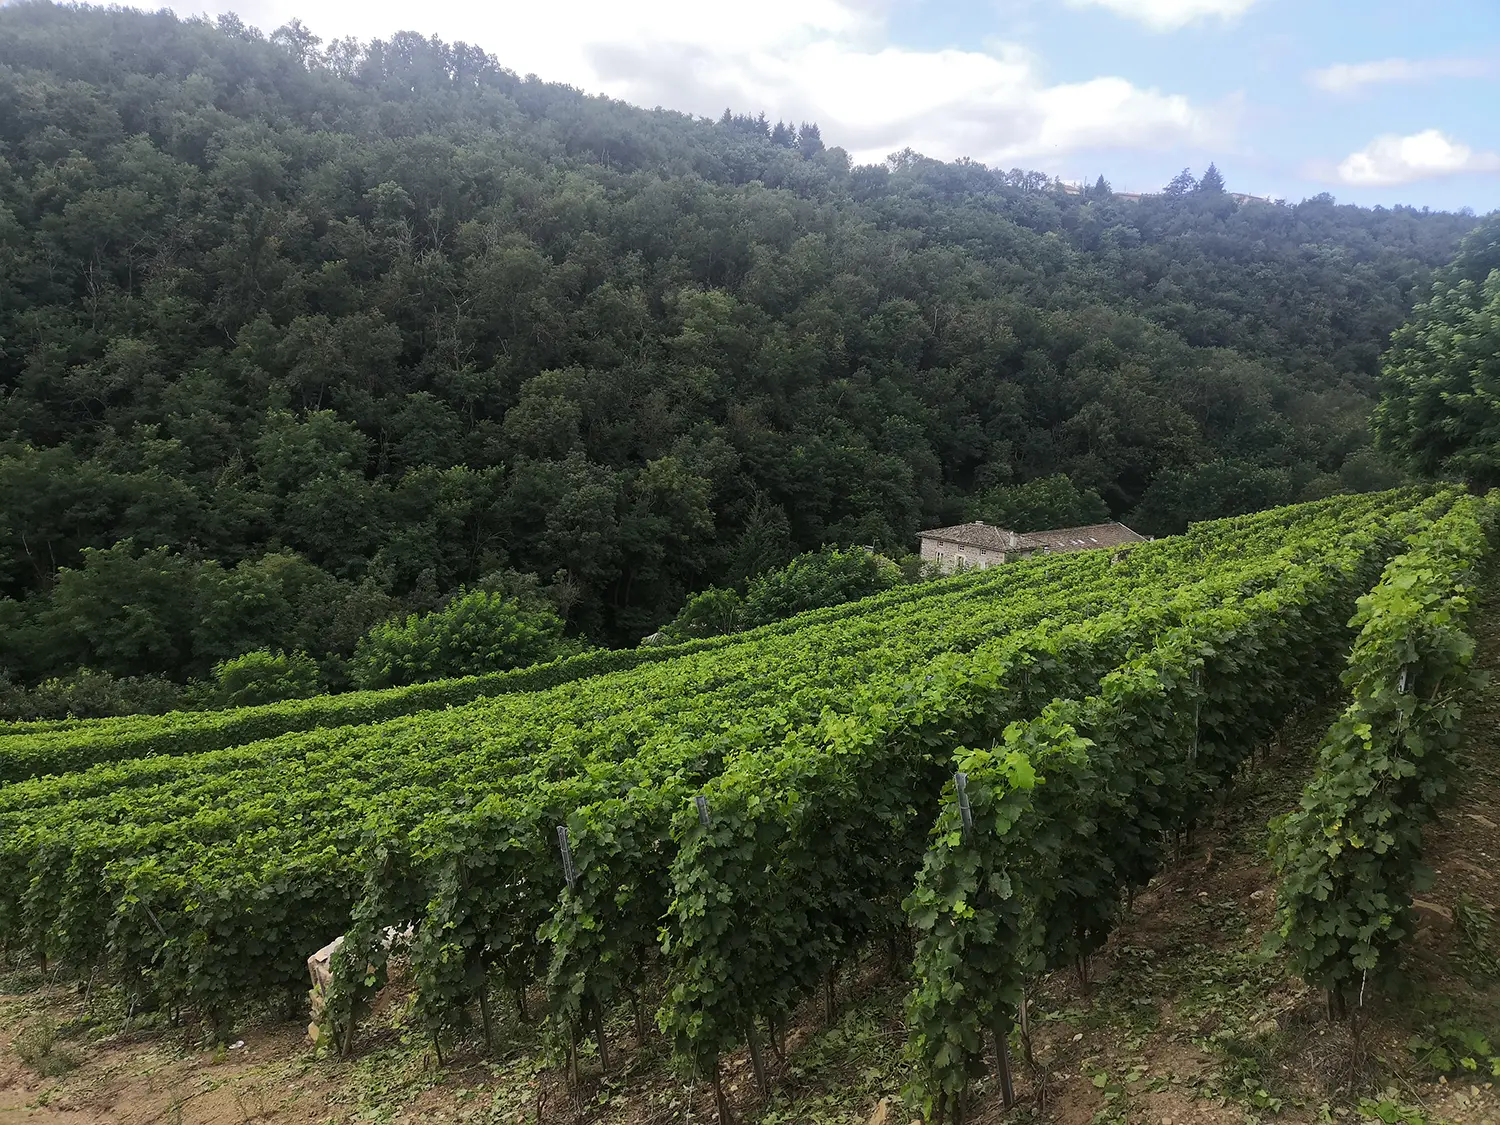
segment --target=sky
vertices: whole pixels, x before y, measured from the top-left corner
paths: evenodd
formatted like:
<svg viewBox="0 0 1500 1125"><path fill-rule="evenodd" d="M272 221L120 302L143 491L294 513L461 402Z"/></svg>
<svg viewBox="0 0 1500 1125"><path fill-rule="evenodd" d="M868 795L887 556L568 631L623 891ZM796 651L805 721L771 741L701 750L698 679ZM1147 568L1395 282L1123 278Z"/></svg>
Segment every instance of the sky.
<svg viewBox="0 0 1500 1125"><path fill-rule="evenodd" d="M267 32L295 17L323 38L382 38L402 29L478 45L511 69L639 104L717 117L726 109L819 124L825 143L845 147L858 163L875 163L906 147L940 159L967 157L1001 168L1022 167L1080 182L1103 175L1117 191L1156 191L1185 166L1198 173L1215 161L1230 190L1294 201L1326 191L1344 202L1492 211L1500 202L1500 0L907 0L761 0L745 6L689 0L422 0L196 0L173 0L182 15L232 11Z"/></svg>

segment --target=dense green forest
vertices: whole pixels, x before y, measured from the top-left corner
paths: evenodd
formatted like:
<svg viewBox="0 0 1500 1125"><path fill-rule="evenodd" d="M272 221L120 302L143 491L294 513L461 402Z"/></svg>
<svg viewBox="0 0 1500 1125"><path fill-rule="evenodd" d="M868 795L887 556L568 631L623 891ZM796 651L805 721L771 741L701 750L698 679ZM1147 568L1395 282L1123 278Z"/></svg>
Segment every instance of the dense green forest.
<svg viewBox="0 0 1500 1125"><path fill-rule="evenodd" d="M185 699L177 687L246 652L286 651L282 670L306 691L348 686L362 665L390 669L433 640L421 613L507 605L499 635L524 635L538 658L590 644L632 644L673 618L694 591L738 586L822 545L867 545L895 558L912 550L918 528L981 515L1020 524L1122 515L1142 532L1400 479L1368 434L1383 347L1475 222L1472 216L1340 206L1325 195L1296 205L1236 202L1216 171L1139 201L1116 199L1105 182L1072 194L1040 174L898 153L881 166L857 166L813 125L727 112L717 121L637 108L511 73L482 49L402 34L388 42L324 44L298 23L266 36L241 22L28 2L0 8L0 709L11 715L163 708ZM400 644L405 656L376 659L371 646Z"/></svg>
<svg viewBox="0 0 1500 1125"><path fill-rule="evenodd" d="M1374 422L1380 445L1395 459L1419 475L1463 479L1476 489L1500 488L1500 214L1492 215L1467 235L1454 262L1438 271L1429 292L1395 336L1383 362L1381 396Z"/></svg>

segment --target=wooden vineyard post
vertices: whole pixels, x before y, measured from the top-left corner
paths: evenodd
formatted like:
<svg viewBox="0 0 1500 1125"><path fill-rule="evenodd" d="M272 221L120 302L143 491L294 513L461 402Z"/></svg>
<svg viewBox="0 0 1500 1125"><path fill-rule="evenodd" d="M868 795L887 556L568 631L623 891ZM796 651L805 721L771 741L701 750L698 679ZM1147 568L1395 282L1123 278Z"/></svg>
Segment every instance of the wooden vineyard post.
<svg viewBox="0 0 1500 1125"><path fill-rule="evenodd" d="M719 1056L715 1054L712 1061L712 1081L718 1125L731 1125L732 1117L728 1103L723 1090ZM709 804L706 795L700 793L694 796L694 803L700 824L703 829L708 830L712 824Z"/></svg>
<svg viewBox="0 0 1500 1125"><path fill-rule="evenodd" d="M576 884L577 874L570 846L568 829L564 825L559 825L557 831L565 881L569 891L573 890Z"/></svg>
<svg viewBox="0 0 1500 1125"><path fill-rule="evenodd" d="M488 993L488 977L480 985L479 1003L482 1025L487 1051L493 1054L494 1046L493 1026Z"/></svg>
<svg viewBox="0 0 1500 1125"><path fill-rule="evenodd" d="M1019 1028L1024 1060L1030 1072L1038 1111L1045 1113L1047 1105L1047 1085L1045 1073L1036 1060L1030 1025L1029 1010L1029 990L1023 986L1021 1003L1019 1009Z"/></svg>
<svg viewBox="0 0 1500 1125"><path fill-rule="evenodd" d="M607 1037L603 1009L603 1005L596 999L593 1004L594 1010L596 1035L600 1056L602 1073L608 1074L610 1070Z"/></svg>
<svg viewBox="0 0 1500 1125"><path fill-rule="evenodd" d="M771 1100L771 1091L755 1021L752 1016L747 1033L747 1040L757 1084L763 1101L768 1105Z"/></svg>
<svg viewBox="0 0 1500 1125"><path fill-rule="evenodd" d="M577 874L570 846L568 828L564 825L557 825L557 834L565 882L568 890L572 891L576 884ZM578 1033L575 1025L569 1027L568 1067L570 1084L576 1089L580 1083L578 1043ZM601 1064L604 1060L604 1050L602 1032L600 1036Z"/></svg>
<svg viewBox="0 0 1500 1125"><path fill-rule="evenodd" d="M1033 1047L1030 1035L1029 1008L1029 997L1027 991L1023 986L1021 1002L1019 1009L1019 1025L1024 1057L1028 1065L1035 1066Z"/></svg>
<svg viewBox="0 0 1500 1125"><path fill-rule="evenodd" d="M955 788L957 803L960 814L962 825L963 838L966 843L971 842L973 834L973 821L971 808L967 792L967 784L968 778L965 772L960 771L955 774Z"/></svg>
<svg viewBox="0 0 1500 1125"><path fill-rule="evenodd" d="M997 1061L997 1070L1000 1082L1003 1107L1008 1110L1015 1106L1015 1097L1008 1042L1008 1033L1003 1021L997 1021L993 1029Z"/></svg>
<svg viewBox="0 0 1500 1125"><path fill-rule="evenodd" d="M629 992L633 1014L636 1042L637 1046L645 1045L646 1033L642 1007L638 989L631 988Z"/></svg>
<svg viewBox="0 0 1500 1125"><path fill-rule="evenodd" d="M1203 677L1201 665L1193 669L1191 680L1194 690L1193 731L1187 760L1191 764L1196 763L1198 753L1200 733L1201 691Z"/></svg>

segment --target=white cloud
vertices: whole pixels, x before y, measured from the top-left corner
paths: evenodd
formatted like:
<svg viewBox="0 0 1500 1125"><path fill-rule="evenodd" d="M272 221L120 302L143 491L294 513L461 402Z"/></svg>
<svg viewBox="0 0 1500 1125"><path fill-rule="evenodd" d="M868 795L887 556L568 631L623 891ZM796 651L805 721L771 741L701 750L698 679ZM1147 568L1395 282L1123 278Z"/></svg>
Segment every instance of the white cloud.
<svg viewBox="0 0 1500 1125"><path fill-rule="evenodd" d="M1097 6L1107 8L1122 17L1135 20L1157 31L1176 30L1192 23L1211 18L1226 20L1235 19L1250 9L1257 0L1068 0L1074 6Z"/></svg>
<svg viewBox="0 0 1500 1125"><path fill-rule="evenodd" d="M1350 186L1373 187L1399 185L1421 180L1463 173L1500 173L1500 153L1475 150L1451 139L1435 128L1407 136L1388 134L1377 137L1364 149L1348 156L1333 169L1333 179Z"/></svg>
<svg viewBox="0 0 1500 1125"><path fill-rule="evenodd" d="M1394 58L1354 64L1338 64L1310 72L1308 78L1312 84L1328 92L1339 94L1354 94L1367 86L1390 83L1412 82L1445 77L1482 77L1493 72L1494 66L1489 60L1474 58L1448 57L1416 60Z"/></svg>
<svg viewBox="0 0 1500 1125"><path fill-rule="evenodd" d="M415 6L395 0L247 0L209 0L219 11L233 6L246 21L269 30L297 16L319 36L370 38L408 29L475 44L495 54L503 66L638 103L716 117L726 107L799 121L818 121L827 143L844 145L857 161L877 161L907 145L932 156L1052 166L1053 158L1084 148L1165 148L1184 143L1207 146L1224 141L1228 113L1110 75L1075 83L1048 85L1035 57L1020 47L997 43L982 50L912 50L889 43L883 15L892 0L761 0L750 10L686 0L653 0L631 4L602 0L541 4L504 0L481 6L461 0L434 0ZM1157 0L1158 4L1242 8L1252 0Z"/></svg>

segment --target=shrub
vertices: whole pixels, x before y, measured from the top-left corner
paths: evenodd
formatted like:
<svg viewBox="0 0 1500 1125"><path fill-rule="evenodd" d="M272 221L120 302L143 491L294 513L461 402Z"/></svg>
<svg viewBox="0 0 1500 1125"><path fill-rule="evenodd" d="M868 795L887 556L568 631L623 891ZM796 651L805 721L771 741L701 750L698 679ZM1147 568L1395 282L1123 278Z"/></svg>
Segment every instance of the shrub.
<svg viewBox="0 0 1500 1125"><path fill-rule="evenodd" d="M727 635L742 630L746 625L746 610L744 600L736 590L717 587L711 588L691 596L676 618L661 631L665 640L677 641Z"/></svg>
<svg viewBox="0 0 1500 1125"><path fill-rule="evenodd" d="M118 676L84 667L65 676L48 678L32 688L15 683L0 672L0 719L28 721L99 718L134 714L155 714L201 706L201 687L195 684L184 686L158 676Z"/></svg>
<svg viewBox="0 0 1500 1125"><path fill-rule="evenodd" d="M783 568L763 574L752 581L746 599L747 625L758 625L781 619L807 610L859 599L898 585L903 581L900 568L888 559L862 548L855 547L844 550L830 549L800 555Z"/></svg>
<svg viewBox="0 0 1500 1125"><path fill-rule="evenodd" d="M319 669L315 660L306 653L256 650L217 664L213 670L217 685L216 702L222 707L240 707L291 699L307 698L319 692Z"/></svg>
<svg viewBox="0 0 1500 1125"><path fill-rule="evenodd" d="M503 671L553 659L570 651L572 647L562 639L563 620L550 608L503 595L478 590L460 594L438 611L377 625L357 646L352 672L357 683L366 689L397 686L444 678Z"/></svg>

